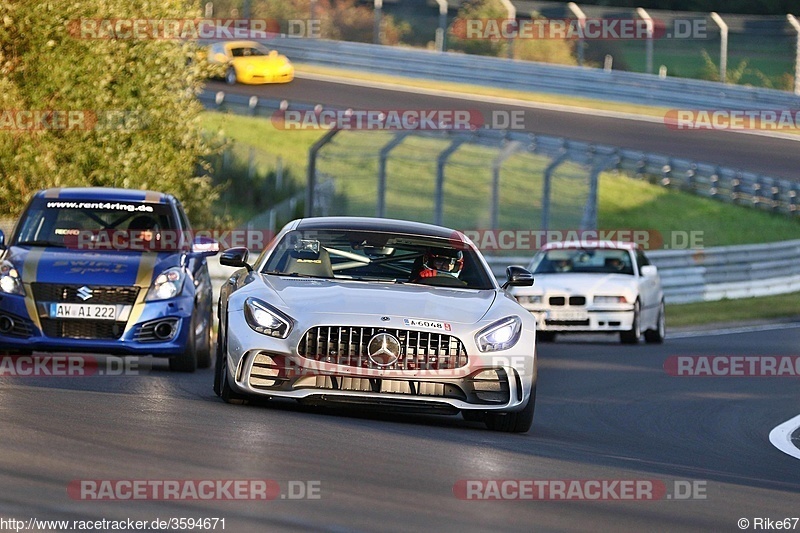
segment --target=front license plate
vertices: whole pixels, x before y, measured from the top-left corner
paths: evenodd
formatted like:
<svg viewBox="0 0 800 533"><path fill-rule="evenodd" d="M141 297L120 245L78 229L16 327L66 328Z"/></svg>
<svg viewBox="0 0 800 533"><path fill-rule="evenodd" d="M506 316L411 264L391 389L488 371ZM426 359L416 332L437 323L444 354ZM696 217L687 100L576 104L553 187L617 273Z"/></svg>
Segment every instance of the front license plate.
<svg viewBox="0 0 800 533"><path fill-rule="evenodd" d="M114 320L116 320L116 307L112 305L80 304L72 304L50 303L50 318L69 319Z"/></svg>
<svg viewBox="0 0 800 533"><path fill-rule="evenodd" d="M588 313L581 311L549 311L548 318L552 320L586 320L588 317Z"/></svg>

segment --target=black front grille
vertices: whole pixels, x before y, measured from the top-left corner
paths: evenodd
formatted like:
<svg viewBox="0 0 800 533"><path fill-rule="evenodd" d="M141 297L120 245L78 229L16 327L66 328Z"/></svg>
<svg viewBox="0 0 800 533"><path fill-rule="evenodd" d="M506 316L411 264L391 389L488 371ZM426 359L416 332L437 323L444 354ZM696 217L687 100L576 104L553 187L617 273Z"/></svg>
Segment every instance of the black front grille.
<svg viewBox="0 0 800 533"><path fill-rule="evenodd" d="M58 338L93 339L119 339L124 331L125 326L125 322L89 320L72 320L50 319L41 319L43 334L48 337Z"/></svg>
<svg viewBox="0 0 800 533"><path fill-rule="evenodd" d="M7 331L0 331L5 335L24 338L32 336L33 332L32 324L27 320L19 316L8 314L2 314L0 317L0 326Z"/></svg>
<svg viewBox="0 0 800 533"><path fill-rule="evenodd" d="M64 285L62 284L32 283L33 294L36 301L41 302L84 303L90 304L131 305L135 303L139 291L139 287L121 286ZM91 297L85 300L78 296L78 290L85 286L91 290Z"/></svg>
<svg viewBox="0 0 800 533"><path fill-rule="evenodd" d="M463 344L457 337L439 333L371 327L333 326L321 326L310 329L303 337L298 347L298 355L318 361L363 368L398 370L440 370L460 368L467 364L467 355ZM379 366L371 361L368 352L369 341L379 333L387 333L392 335L400 342L400 353L396 362L388 366Z"/></svg>
<svg viewBox="0 0 800 533"><path fill-rule="evenodd" d="M586 300L585 296L573 296L569 297L569 305L572 306L583 306L586 304Z"/></svg>
<svg viewBox="0 0 800 533"><path fill-rule="evenodd" d="M561 306L565 305L565 299L562 295L558 297L550 297L549 300L550 305L555 306Z"/></svg>
<svg viewBox="0 0 800 533"><path fill-rule="evenodd" d="M546 325L561 326L590 326L590 319L580 320L562 320L546 319L545 322Z"/></svg>

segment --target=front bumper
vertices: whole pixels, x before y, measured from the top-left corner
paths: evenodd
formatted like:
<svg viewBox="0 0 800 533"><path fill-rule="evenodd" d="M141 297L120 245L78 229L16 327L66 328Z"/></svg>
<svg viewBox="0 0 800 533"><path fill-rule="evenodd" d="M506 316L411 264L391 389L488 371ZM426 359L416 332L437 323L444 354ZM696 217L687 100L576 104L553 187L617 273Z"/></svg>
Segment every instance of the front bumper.
<svg viewBox="0 0 800 533"><path fill-rule="evenodd" d="M525 306L537 320L537 330L545 332L613 332L628 331L633 327L634 315L633 306L619 309L593 308L578 310L571 310Z"/></svg>
<svg viewBox="0 0 800 533"><path fill-rule="evenodd" d="M455 368L381 369L314 360L298 354L298 345L302 336L312 325L296 328L287 339L278 339L257 333L250 328L239 312L228 317L227 342L227 373L230 387L241 394L274 398L287 398L307 403L356 405L408 411L423 411L453 414L463 410L506 412L518 411L525 407L536 380L536 361L532 331L525 333L517 344L509 350L477 355L477 347L464 336L459 336L467 352L466 364ZM364 324L354 323L336 325L360 327ZM521 353L527 345L528 353Z"/></svg>
<svg viewBox="0 0 800 533"><path fill-rule="evenodd" d="M48 318L45 305L33 303L32 299L16 295L2 294L0 298L0 326L9 323L3 320L10 320L14 327L0 333L0 350L22 350L52 352L82 352L121 355L150 355L168 357L177 355L183 352L192 333L193 298L185 296L159 302L138 302L129 306L121 306L121 314L128 319L124 322L105 322L76 319L65 327L44 327ZM160 324L165 324L162 333L168 324L171 329L170 334L160 338L155 335L155 328ZM115 338L95 338L100 329L103 333L99 336Z"/></svg>

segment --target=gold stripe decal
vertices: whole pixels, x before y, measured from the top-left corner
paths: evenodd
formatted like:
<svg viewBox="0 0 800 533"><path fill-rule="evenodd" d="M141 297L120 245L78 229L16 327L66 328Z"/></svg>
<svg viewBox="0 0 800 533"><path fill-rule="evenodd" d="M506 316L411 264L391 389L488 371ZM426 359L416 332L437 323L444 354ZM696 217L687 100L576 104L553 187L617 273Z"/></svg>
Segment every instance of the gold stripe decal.
<svg viewBox="0 0 800 533"><path fill-rule="evenodd" d="M30 318L36 327L41 330L42 328L37 308L34 299L31 283L37 279L38 266L45 249L37 246L29 251L24 261L22 271L22 278L26 295L24 299L26 308Z"/></svg>
<svg viewBox="0 0 800 533"><path fill-rule="evenodd" d="M145 304L145 298L152 283L155 264L158 258L158 254L154 253L142 253L136 277L136 284L140 289L137 298L130 315L123 335L129 331L137 323L143 312Z"/></svg>

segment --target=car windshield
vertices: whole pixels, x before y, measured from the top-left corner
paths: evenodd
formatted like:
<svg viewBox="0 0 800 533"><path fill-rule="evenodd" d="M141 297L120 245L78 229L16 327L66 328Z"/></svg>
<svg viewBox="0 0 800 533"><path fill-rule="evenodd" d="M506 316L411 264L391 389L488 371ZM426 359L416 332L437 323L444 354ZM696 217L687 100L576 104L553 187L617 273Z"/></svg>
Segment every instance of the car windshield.
<svg viewBox="0 0 800 533"><path fill-rule="evenodd" d="M237 47L231 49L231 53L233 57L268 56L270 51L265 48L253 46L245 46L243 47Z"/></svg>
<svg viewBox="0 0 800 533"><path fill-rule="evenodd" d="M170 205L129 201L105 201L93 199L67 201L46 199L36 199L26 211L17 228L12 244L23 246L47 246L96 251L175 251L186 246L179 237L178 227Z"/></svg>
<svg viewBox="0 0 800 533"><path fill-rule="evenodd" d="M556 249L540 252L535 256L530 266L530 270L535 274L572 273L612 273L633 275L633 269L629 252L624 250L609 248L605 249L589 248L580 248L576 249Z"/></svg>
<svg viewBox="0 0 800 533"><path fill-rule="evenodd" d="M343 230L295 230L286 234L271 253L262 272L266 274L376 282L415 283L433 286L486 290L494 288L491 275L480 260L477 252L470 247L440 238L382 232Z"/></svg>

